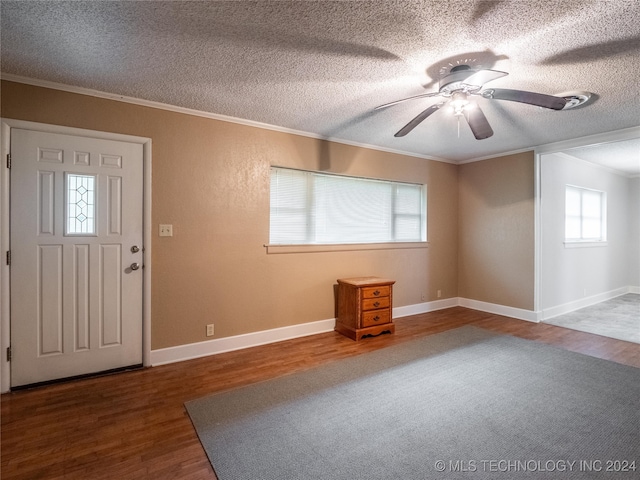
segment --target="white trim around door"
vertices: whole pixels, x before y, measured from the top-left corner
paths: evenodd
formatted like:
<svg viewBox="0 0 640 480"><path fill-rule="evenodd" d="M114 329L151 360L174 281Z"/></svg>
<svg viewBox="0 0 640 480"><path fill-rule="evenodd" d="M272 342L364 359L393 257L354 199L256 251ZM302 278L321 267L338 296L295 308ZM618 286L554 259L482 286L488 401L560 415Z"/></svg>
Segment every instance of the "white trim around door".
<svg viewBox="0 0 640 480"><path fill-rule="evenodd" d="M0 147L2 162L0 169L0 251L1 255L0 268L0 392L4 393L10 390L10 366L7 353L10 343L10 284L9 267L4 259L10 247L10 208L9 204L10 192L10 180L7 160L10 149L11 128L15 128L60 134L83 136L94 138L127 142L140 144L143 148L143 182L144 186L143 209L143 316L143 342L142 349L144 366L149 366L151 362L151 203L152 154L151 149L152 142L150 138L133 136L17 120L2 118L0 122L2 141Z"/></svg>

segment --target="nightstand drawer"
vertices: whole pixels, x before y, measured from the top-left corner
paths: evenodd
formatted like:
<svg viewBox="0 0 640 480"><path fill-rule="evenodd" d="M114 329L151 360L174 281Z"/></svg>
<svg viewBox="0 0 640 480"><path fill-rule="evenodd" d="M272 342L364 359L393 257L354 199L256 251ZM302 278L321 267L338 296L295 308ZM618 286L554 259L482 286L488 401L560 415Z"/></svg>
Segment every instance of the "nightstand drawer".
<svg viewBox="0 0 640 480"><path fill-rule="evenodd" d="M362 310L370 310L389 307L390 303L390 299L387 295L386 297L366 299L363 299L362 304Z"/></svg>
<svg viewBox="0 0 640 480"><path fill-rule="evenodd" d="M371 298L388 297L390 292L390 286L375 286L373 287L362 288L362 298L364 299Z"/></svg>
<svg viewBox="0 0 640 480"><path fill-rule="evenodd" d="M367 327L389 323L390 321L390 314L389 309L383 309L385 310L362 312L362 327Z"/></svg>

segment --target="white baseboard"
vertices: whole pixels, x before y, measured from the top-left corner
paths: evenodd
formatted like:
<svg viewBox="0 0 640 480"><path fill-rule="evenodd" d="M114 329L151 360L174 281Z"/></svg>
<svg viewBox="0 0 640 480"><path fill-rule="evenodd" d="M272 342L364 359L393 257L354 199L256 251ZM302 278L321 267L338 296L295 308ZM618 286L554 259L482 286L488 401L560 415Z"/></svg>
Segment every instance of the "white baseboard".
<svg viewBox="0 0 640 480"><path fill-rule="evenodd" d="M589 306L629 293L640 293L640 287L622 287L617 289L591 296L582 298L577 300L560 305L548 308L542 310L542 320L546 320Z"/></svg>
<svg viewBox="0 0 640 480"><path fill-rule="evenodd" d="M439 300L406 306L393 308L393 318L397 318L429 312L449 308L454 307L459 305L459 299L456 297Z"/></svg>
<svg viewBox="0 0 640 480"><path fill-rule="evenodd" d="M474 300L463 298L459 298L459 306L490 313L533 322L537 323L540 322L540 316L538 312L496 304Z"/></svg>
<svg viewBox="0 0 640 480"><path fill-rule="evenodd" d="M335 326L335 319L328 319L308 323L255 332L190 344L155 350L151 350L151 365L155 366L187 360L237 350L277 342L294 338L333 331Z"/></svg>
<svg viewBox="0 0 640 480"><path fill-rule="evenodd" d="M245 348L268 344L319 333L332 332L335 326L335 317L329 319L267 330L211 340L155 350L151 350L151 365L155 366L203 357ZM459 306L533 322L540 322L538 313L528 310L463 298L456 297L393 308L393 318L400 318Z"/></svg>
<svg viewBox="0 0 640 480"><path fill-rule="evenodd" d="M335 326L335 319L327 319L307 323L239 335L190 344L155 350L151 351L151 366L157 366L227 352L267 344L305 336L333 331ZM399 318L459 306L528 321L539 322L538 314L532 311L457 297L393 308L393 318Z"/></svg>
<svg viewBox="0 0 640 480"><path fill-rule="evenodd" d="M326 332L333 331L335 326L335 319L328 319L318 321L245 334L161 349L151 351L151 365L156 366L232 351L281 341ZM392 317L396 318L448 308L458 305L458 298L451 298L436 301L394 308Z"/></svg>

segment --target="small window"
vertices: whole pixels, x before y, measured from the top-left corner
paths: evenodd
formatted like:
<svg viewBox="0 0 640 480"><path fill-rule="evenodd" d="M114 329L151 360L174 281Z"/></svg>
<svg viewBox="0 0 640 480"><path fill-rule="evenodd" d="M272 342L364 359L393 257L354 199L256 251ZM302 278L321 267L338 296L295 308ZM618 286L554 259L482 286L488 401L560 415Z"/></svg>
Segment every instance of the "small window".
<svg viewBox="0 0 640 480"><path fill-rule="evenodd" d="M426 189L424 185L379 180L272 167L271 171L270 204L270 244L276 245L374 243L403 242L426 242Z"/></svg>
<svg viewBox="0 0 640 480"><path fill-rule="evenodd" d="M66 220L65 235L95 235L95 175L90 175L66 174Z"/></svg>
<svg viewBox="0 0 640 480"><path fill-rule="evenodd" d="M566 186L565 209L565 242L601 242L606 241L606 194L605 192L568 185Z"/></svg>

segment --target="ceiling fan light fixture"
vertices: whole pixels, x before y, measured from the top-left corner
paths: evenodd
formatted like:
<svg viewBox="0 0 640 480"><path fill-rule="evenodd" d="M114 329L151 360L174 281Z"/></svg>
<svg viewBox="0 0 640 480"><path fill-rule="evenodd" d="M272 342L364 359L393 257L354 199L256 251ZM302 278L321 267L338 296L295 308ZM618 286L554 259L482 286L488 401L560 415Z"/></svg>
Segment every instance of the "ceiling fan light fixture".
<svg viewBox="0 0 640 480"><path fill-rule="evenodd" d="M455 116L459 116L463 115L463 111L466 109L469 104L469 101L466 94L461 92L454 92L452 95L452 100L448 103L452 109Z"/></svg>

